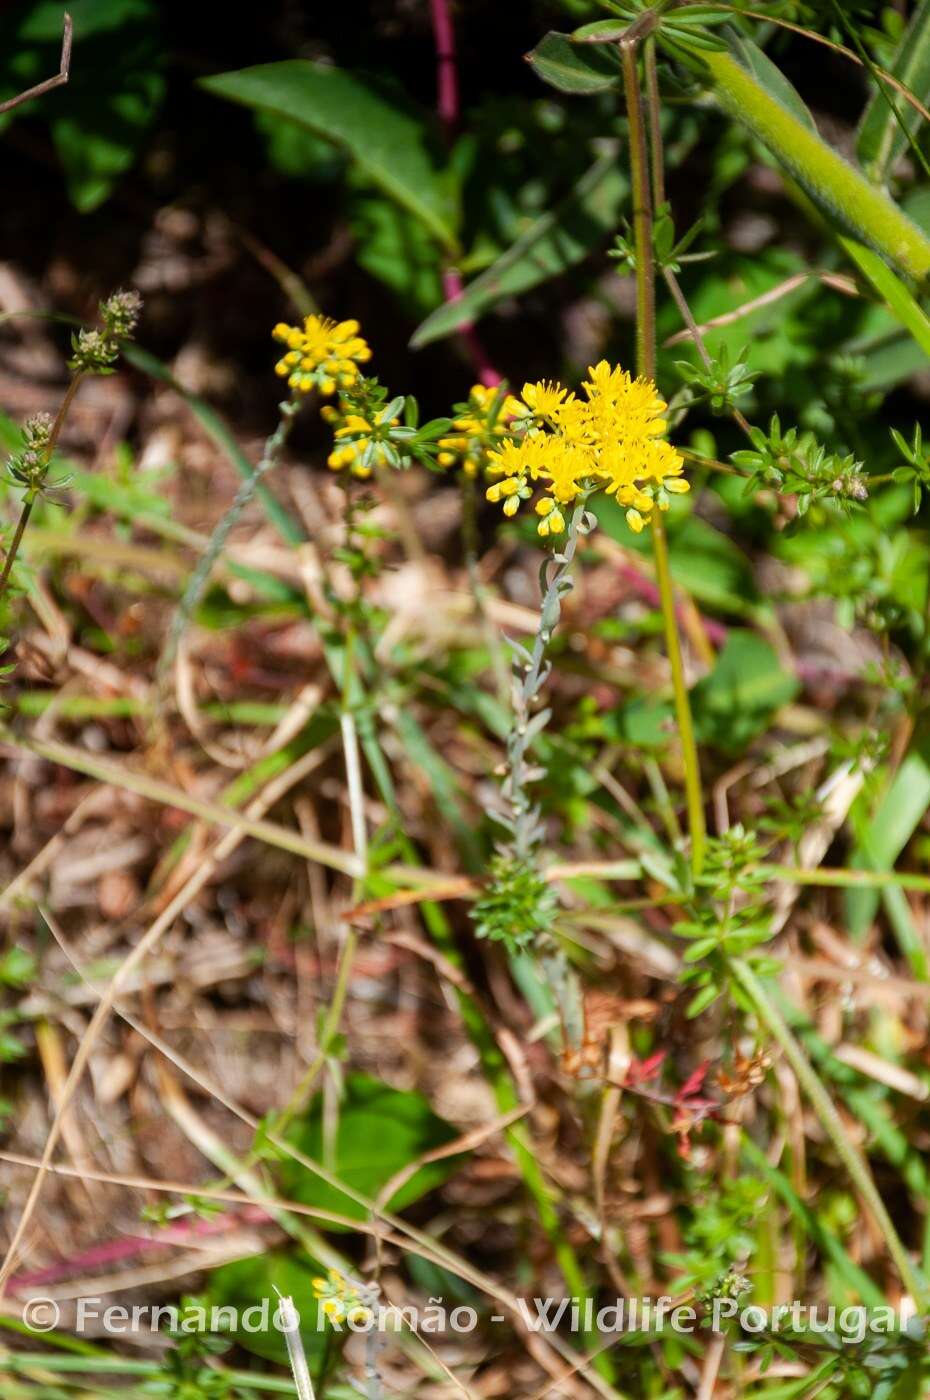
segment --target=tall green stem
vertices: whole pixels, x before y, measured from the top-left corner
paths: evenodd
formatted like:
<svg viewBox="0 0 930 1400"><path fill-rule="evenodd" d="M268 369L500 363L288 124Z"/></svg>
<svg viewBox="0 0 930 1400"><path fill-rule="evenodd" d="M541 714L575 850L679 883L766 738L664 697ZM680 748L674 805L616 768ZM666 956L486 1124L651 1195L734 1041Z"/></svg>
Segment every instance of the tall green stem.
<svg viewBox="0 0 930 1400"><path fill-rule="evenodd" d="M34 496L29 496L24 500L14 535L4 561L2 571L0 575L0 599L6 590L13 564L17 555L34 503Z"/></svg>
<svg viewBox="0 0 930 1400"><path fill-rule="evenodd" d="M652 205L643 110L637 67L637 40L626 37L620 43L629 130L630 158L633 202L636 285L636 342L637 370L639 374L654 380L656 369L655 304L655 272L652 229Z"/></svg>
<svg viewBox="0 0 930 1400"><path fill-rule="evenodd" d="M637 69L637 39L626 36L620 44L629 127L631 176L633 192L637 319L636 330L637 373L654 381L656 372L655 297L655 267L652 230L652 206L643 108ZM699 761L680 645L667 545L662 514L656 509L651 524L656 572L666 643L671 669L675 708L685 774L686 798L691 845L691 862L694 875L702 870L706 843L706 829Z"/></svg>

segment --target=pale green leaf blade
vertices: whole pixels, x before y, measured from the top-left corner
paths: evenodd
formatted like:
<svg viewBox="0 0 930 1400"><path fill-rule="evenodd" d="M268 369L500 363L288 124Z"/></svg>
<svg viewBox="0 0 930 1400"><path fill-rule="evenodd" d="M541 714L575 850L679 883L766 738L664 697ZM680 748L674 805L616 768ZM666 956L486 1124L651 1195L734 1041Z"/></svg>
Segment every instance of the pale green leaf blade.
<svg viewBox="0 0 930 1400"><path fill-rule="evenodd" d="M917 301L906 285L878 254L853 238L841 236L839 242L879 294L891 314L910 334L925 355L930 356L930 318Z"/></svg>
<svg viewBox="0 0 930 1400"><path fill-rule="evenodd" d="M930 739L924 737L911 747L867 827L850 861L851 867L885 871L892 869L930 806ZM880 897L879 891L874 889L847 890L845 897L848 925L853 938L861 939L876 915ZM892 919L900 918L902 911L899 904L892 907Z"/></svg>
<svg viewBox="0 0 930 1400"><path fill-rule="evenodd" d="M588 43L573 43L569 36L550 30L527 56L527 60L541 79L561 92L577 95L588 95L621 87L618 56L605 47Z"/></svg>
<svg viewBox="0 0 930 1400"><path fill-rule="evenodd" d="M882 181L908 145L908 132L915 135L922 123L921 115L897 92L884 83L885 91L875 91L863 115L858 132L856 150L857 157L871 178ZM930 0L921 0L902 36L889 71L907 87L914 96L925 102L930 95Z"/></svg>

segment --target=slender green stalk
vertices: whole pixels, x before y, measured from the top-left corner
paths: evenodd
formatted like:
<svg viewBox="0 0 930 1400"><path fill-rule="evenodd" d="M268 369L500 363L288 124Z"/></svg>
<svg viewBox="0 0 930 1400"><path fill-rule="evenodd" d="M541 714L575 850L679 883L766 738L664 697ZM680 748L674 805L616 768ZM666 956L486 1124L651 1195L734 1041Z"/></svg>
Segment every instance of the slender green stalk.
<svg viewBox="0 0 930 1400"><path fill-rule="evenodd" d="M897 888L930 893L930 876L907 872L870 870L866 869L841 869L825 867L806 869L788 866L761 864L755 870L770 880L777 880L800 885L836 888Z"/></svg>
<svg viewBox="0 0 930 1400"><path fill-rule="evenodd" d="M757 976L742 958L730 958L729 963L732 972L751 1001L759 1018L781 1047L797 1079L885 1241L905 1286L920 1310L927 1303L927 1291L906 1248L900 1238L876 1186L865 1160L849 1137L838 1113L818 1074Z"/></svg>
<svg viewBox="0 0 930 1400"><path fill-rule="evenodd" d="M636 62L636 42L626 37L620 43L630 136L630 157L634 204L634 235L636 266L637 312L636 341L638 374L654 380L656 371L655 300L655 270L652 230L652 210L643 108ZM685 679L664 524L661 512L655 510L651 522L655 564L666 643L672 676L675 708L683 759L693 873L698 874L702 870L706 845L706 829L700 769L689 698Z"/></svg>
<svg viewBox="0 0 930 1400"><path fill-rule="evenodd" d="M24 500L15 532L5 558L0 579L0 599L5 594L13 564L15 560L33 508L35 496L30 495Z"/></svg>
<svg viewBox="0 0 930 1400"><path fill-rule="evenodd" d="M685 775L686 802L691 843L691 862L693 873L698 875L703 867L707 840L703 793L696 740L682 657L675 610L674 596L663 517L656 511L651 527L652 531L654 556L666 642L672 676L675 707Z"/></svg>
<svg viewBox="0 0 930 1400"><path fill-rule="evenodd" d="M626 37L620 43L628 121L633 204L633 223L636 270L636 353L638 374L655 379L656 365L655 294L655 271L652 226L652 202L649 178L645 128L637 65L637 42Z"/></svg>

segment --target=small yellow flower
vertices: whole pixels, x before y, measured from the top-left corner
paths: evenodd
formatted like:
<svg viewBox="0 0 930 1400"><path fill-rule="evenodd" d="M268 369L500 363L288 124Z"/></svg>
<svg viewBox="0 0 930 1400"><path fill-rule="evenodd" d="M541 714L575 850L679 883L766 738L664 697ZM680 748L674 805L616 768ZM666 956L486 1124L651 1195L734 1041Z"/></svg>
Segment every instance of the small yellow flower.
<svg viewBox="0 0 930 1400"><path fill-rule="evenodd" d="M563 386L551 381L540 381L536 383L525 383L522 392L522 402L533 416L544 418L556 418L564 400L573 398Z"/></svg>
<svg viewBox="0 0 930 1400"><path fill-rule="evenodd" d="M317 315L306 317L302 329L279 322L274 328L273 337L288 346L288 352L276 365L276 372L287 379L289 386L297 392L305 393L316 387L324 396L331 396L339 388L349 388L359 378L359 366L371 360L371 350L364 338L359 335L359 323L353 319L340 322Z"/></svg>

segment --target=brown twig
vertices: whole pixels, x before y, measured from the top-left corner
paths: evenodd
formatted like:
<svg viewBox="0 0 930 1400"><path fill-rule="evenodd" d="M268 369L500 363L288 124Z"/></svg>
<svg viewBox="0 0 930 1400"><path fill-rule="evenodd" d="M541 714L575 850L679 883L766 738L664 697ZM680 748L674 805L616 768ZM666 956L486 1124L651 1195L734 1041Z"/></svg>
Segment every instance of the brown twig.
<svg viewBox="0 0 930 1400"><path fill-rule="evenodd" d="M69 80L73 33L73 22L70 14L66 12L64 16L62 46L59 73L12 98L0 103L0 114L5 113L56 88L67 84Z"/></svg>

